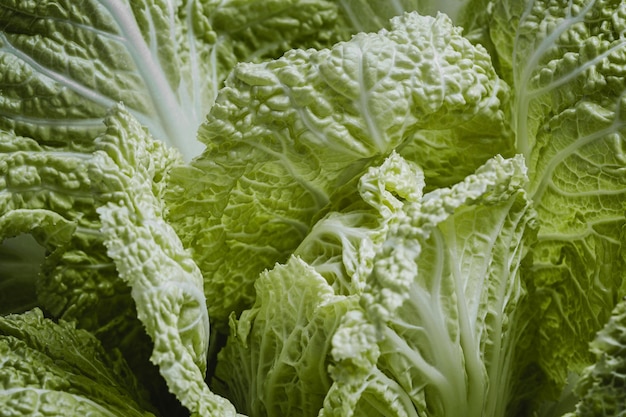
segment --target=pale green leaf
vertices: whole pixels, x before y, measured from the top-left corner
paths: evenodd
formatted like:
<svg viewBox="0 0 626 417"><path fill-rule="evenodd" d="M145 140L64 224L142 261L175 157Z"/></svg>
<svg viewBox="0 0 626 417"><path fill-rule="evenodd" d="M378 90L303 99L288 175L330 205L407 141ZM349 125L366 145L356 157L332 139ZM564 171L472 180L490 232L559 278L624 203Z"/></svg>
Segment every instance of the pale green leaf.
<svg viewBox="0 0 626 417"><path fill-rule="evenodd" d="M162 0L89 0L76 3L69 0L11 0L0 5L0 82L2 89L0 100L0 128L50 144L72 141L77 148L88 145L93 137L103 131L102 120L112 106L121 101L150 130L154 137L176 147L189 159L199 154L204 146L196 140L196 131L212 104L223 81L237 62L277 57L286 50L307 42L314 46L328 43L336 20L336 7L328 1L275 0L270 2L193 0L170 1Z"/></svg>
<svg viewBox="0 0 626 417"><path fill-rule="evenodd" d="M254 305L237 319L231 316L231 336L226 346L220 354L216 377L225 386L221 389L232 399L239 411L250 416L315 416L322 405L326 394L332 382L327 370L329 351L331 347L329 341L346 311L357 307L356 299L335 295L331 286L312 268L297 257L291 257L288 262L262 274L256 282L258 296Z"/></svg>
<svg viewBox="0 0 626 417"><path fill-rule="evenodd" d="M530 402L547 395L555 397L567 381L569 374L579 372L594 361L586 346L607 320L618 299L625 294L626 265L624 261L624 240L626 185L626 125L624 116L626 83L626 10L622 1L600 0L560 2L538 0L525 2L503 1L495 3L489 26L503 77L510 83L514 97L512 115L516 133L518 152L524 154L529 168L529 194L537 209L540 226L537 242L522 271L533 293L529 312L533 318L530 328L537 329L521 342L525 346L520 361L527 361L528 378L519 391L527 391Z"/></svg>
<svg viewBox="0 0 626 417"><path fill-rule="evenodd" d="M76 329L72 324L62 321L58 324L44 317L40 310L36 309L22 314L0 317L0 351L2 359L0 363L0 399L2 416L15 417L29 415L69 415L132 416L154 416L146 398L146 394L137 382L124 359L115 351L106 351L93 335L83 330Z"/></svg>
<svg viewBox="0 0 626 417"><path fill-rule="evenodd" d="M151 359L158 367L170 390L193 415L206 416L235 416L235 409L227 400L212 393L204 382L209 338L209 320L201 273L171 227L163 218L164 205L162 199L164 180L170 168L181 161L179 153L152 138L145 127L121 107L115 107L106 120L107 132L98 139L97 145L101 150L94 155L90 170L99 205L98 213L102 222L101 230L108 255L113 261L121 279L130 286L138 317L144 325L154 344Z"/></svg>
<svg viewBox="0 0 626 417"><path fill-rule="evenodd" d="M582 378L578 382L576 391L580 398L574 412L565 417L626 417L626 392L624 388L626 377L626 301L622 300L616 307L606 325L600 330L591 344L591 350L596 359L595 363L584 370Z"/></svg>
<svg viewBox="0 0 626 417"><path fill-rule="evenodd" d="M422 129L454 129L484 132L493 139L496 147L509 141L503 113L499 109L508 89L495 75L488 56L482 48L471 45L444 15L426 17L413 13L394 18L390 29L370 34L362 33L330 49L289 51L280 59L262 64L240 64L233 71L200 131L200 136L209 149L188 168L176 169L172 174L172 188L167 196L170 209L168 217L204 273L207 297L224 299L224 306L209 305L212 318L224 322L230 311L241 311L254 300L253 282L262 270L286 259L308 233L315 219L321 217L329 205L337 207L354 199L356 182L370 164L377 164L399 146L408 143Z"/></svg>
<svg viewBox="0 0 626 417"><path fill-rule="evenodd" d="M513 382L518 378L519 370L512 361L517 343L524 330L519 308L524 293L519 266L532 240L533 213L523 188L526 184L525 168L520 157L508 160L497 156L466 179L450 188L438 189L424 195L419 202L406 204L391 225L385 242L374 259L374 266L361 299L369 318L381 330L379 369L397 383L411 400L420 416L503 416L510 400L514 397Z"/></svg>

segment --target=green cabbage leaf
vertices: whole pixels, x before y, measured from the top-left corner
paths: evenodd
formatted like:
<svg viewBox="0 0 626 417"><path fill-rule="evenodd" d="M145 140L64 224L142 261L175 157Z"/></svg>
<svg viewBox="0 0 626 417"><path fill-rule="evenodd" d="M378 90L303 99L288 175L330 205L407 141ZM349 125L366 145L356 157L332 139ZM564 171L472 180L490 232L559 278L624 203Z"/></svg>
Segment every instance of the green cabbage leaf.
<svg viewBox="0 0 626 417"><path fill-rule="evenodd" d="M322 50L292 50L279 59L261 64L241 64L232 72L199 133L208 149L190 165L173 170L170 191L167 195L170 220L206 277L205 288L208 299L221 298L223 303L208 306L213 319L225 321L231 311L240 311L254 300L254 279L266 268L285 260L305 237L318 217L349 199L359 178L371 164L376 163L396 149L418 140L416 132L426 129L456 130L466 140L479 136L479 141L491 142L491 147L508 149L510 139L501 107L509 89L497 76L484 49L470 44L445 14L433 17L408 14L391 20L391 28L370 34L358 34L350 40ZM437 152L441 164L453 164L460 156L457 148L447 146L451 141L438 141L442 134L418 145L424 159ZM480 151L459 167L466 175L490 157L489 153ZM434 169L428 176L439 176Z"/></svg>
<svg viewBox="0 0 626 417"><path fill-rule="evenodd" d="M620 0L460 0L456 1L364 0L7 0L0 3L0 415L59 414L206 416L410 416L556 417L624 415L624 298L626 294L626 99L626 9Z"/></svg>
<svg viewBox="0 0 626 417"><path fill-rule="evenodd" d="M0 351L2 355L2 367L0 371L0 397L3 415L87 415L143 417L154 417L153 410L147 400L147 391L140 386L119 351L107 351L94 335L85 330L76 329L71 323L64 321L57 323L45 318L41 310L35 308L27 313L18 315L8 315L0 317Z"/></svg>
<svg viewBox="0 0 626 417"><path fill-rule="evenodd" d="M255 304L238 319L231 317L231 336L218 361L217 378L241 409L250 415L280 416L294 414L330 416L401 416L503 415L514 392L512 383L521 371L512 360L518 340L523 334L520 305L525 293L519 266L534 236L535 216L523 187L527 180L522 158L506 160L497 156L459 184L423 194L424 174L417 167L394 153L380 167L372 167L361 179L359 190L370 211L362 207L331 214L318 222L308 238L323 240L316 246L333 248L314 257L310 266L300 257L312 252L313 243L305 241L288 262L263 273L255 283L257 295Z"/></svg>
<svg viewBox="0 0 626 417"><path fill-rule="evenodd" d="M609 318L614 307L624 294L626 272L624 239L626 186L624 102L626 50L626 13L620 1L571 1L559 6L545 0L526 3L504 1L494 7L490 34L498 54L502 73L514 92L512 115L516 131L518 152L524 155L528 166L530 182L528 191L537 211L540 225L532 256L524 273L534 295L528 307L533 316L535 332L522 340L528 347L525 355L530 383L544 393L549 389L536 381L546 381L558 390L566 383L571 373L578 373L595 360L587 346Z"/></svg>

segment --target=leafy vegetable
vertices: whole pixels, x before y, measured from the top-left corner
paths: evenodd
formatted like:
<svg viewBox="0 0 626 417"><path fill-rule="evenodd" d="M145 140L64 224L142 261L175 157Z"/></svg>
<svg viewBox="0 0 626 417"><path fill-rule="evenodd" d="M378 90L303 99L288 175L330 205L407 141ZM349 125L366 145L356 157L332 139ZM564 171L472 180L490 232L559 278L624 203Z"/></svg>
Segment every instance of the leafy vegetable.
<svg viewBox="0 0 626 417"><path fill-rule="evenodd" d="M10 315L0 318L0 350L2 357L0 395L3 415L59 415L63 414L76 415L96 414L106 416L122 415L133 416L154 416L146 402L145 393L138 385L133 375L119 352L107 352L93 335L86 331L76 329L67 322L55 323L45 318L38 308L21 315Z"/></svg>
<svg viewBox="0 0 626 417"><path fill-rule="evenodd" d="M403 163L396 154L380 168L389 182L377 197L386 203L380 215L393 206L396 210L386 222L385 238L342 245L345 258L356 259L361 247L377 249L360 258L363 285L354 285L350 295L336 295L327 281L296 257L264 274L256 283L257 300L253 308L244 312L238 322L231 322L233 332L218 364L218 378L227 382L233 395L242 402L242 409L253 415L313 414L323 406L323 415L432 415L483 415L503 415L511 389L510 382L516 370L509 360L522 329L504 323L517 322L515 313L522 294L518 261L526 254L523 247L510 247L522 241L519 235L533 230L526 225L534 219L521 187L526 183L522 160L493 159L465 181L450 189L440 189L421 196L420 177L407 169L394 175L394 168ZM356 212L344 212L331 219L340 225L343 218L352 220ZM410 201L403 203L388 192L394 189ZM365 181L360 184L363 196L371 189ZM311 361L310 354L327 359ZM498 389L489 389L491 383L497 383ZM349 234L340 229L340 237ZM323 387L321 394L312 390ZM406 188L397 187L403 181Z"/></svg>
<svg viewBox="0 0 626 417"><path fill-rule="evenodd" d="M623 4L617 1L592 1L588 2L570 2L560 7L549 6L546 2L535 2L522 9L517 2L502 2L494 12L493 39L505 74L511 71L509 82L516 92L513 109L518 151L525 156L529 169L529 195L534 200L540 224L537 243L532 253L532 265L524 272L533 294L529 307L535 321L531 326L539 329L521 342L529 345L526 355L539 365L546 378L560 386L567 380L568 370L578 372L594 359L587 348L589 342L608 319L613 308L624 292L624 226L625 176L623 107L624 103L626 44L623 29L626 23ZM501 38L515 37L515 50ZM511 23L516 22L516 33L510 34Z"/></svg>
<svg viewBox="0 0 626 417"><path fill-rule="evenodd" d="M626 290L626 162L624 112L626 53L626 10L619 0L460 0L455 2L354 0L6 1L0 4L0 389L1 415L65 414L207 416L555 416L624 415L623 327Z"/></svg>
<svg viewBox="0 0 626 417"><path fill-rule="evenodd" d="M325 2L274 1L259 3L241 1L215 2L207 0L171 2L163 0L117 1L87 0L76 7L71 0L53 1L6 1L0 10L0 14L3 85L0 126L48 144L72 139L78 147L102 130L102 120L110 107L121 101L155 137L180 149L189 160L203 148L195 139L196 131L214 100L221 83L236 62L254 57L261 58L277 54L324 29L334 17L332 4Z"/></svg>
<svg viewBox="0 0 626 417"><path fill-rule="evenodd" d="M209 305L210 314L217 320L250 304L254 296L252 284L260 272L287 257L310 230L313 221L345 194L367 167L412 139L416 131L425 128L453 128L472 131L479 124L488 124L495 132L504 133L504 115L499 109L501 96L506 97L506 88L497 77L484 50L469 44L444 14L435 19L414 14L392 20L391 29L375 34L358 34L351 40L323 50L292 50L277 60L261 64L241 64L234 70L198 134L207 143L207 150L192 165L173 172L169 218L186 245L194 249L194 257L208 278L205 287L209 299L220 297L224 300L219 307ZM509 139L495 135L493 147ZM486 160L489 155L483 153L475 158ZM444 146L435 142L432 147Z"/></svg>
<svg viewBox="0 0 626 417"><path fill-rule="evenodd" d="M161 181L170 166L178 162L179 154L150 139L146 130L128 114L116 108L113 114L106 119L107 131L96 143L103 150L96 153L90 169L98 201L101 205L98 210L102 223L101 229L108 255L115 262L120 278L128 282L137 310L137 315L144 325L154 344L151 360L157 365L171 392L195 415L214 413L221 415L235 415L235 410L229 402L213 395L204 382L209 333L209 323L200 270L191 260L173 230L163 219L163 208L160 197L163 190Z"/></svg>
<svg viewBox="0 0 626 417"><path fill-rule="evenodd" d="M587 415L622 416L626 414L626 402L624 396L623 383L625 370L624 357L624 335L625 303L623 299L615 308L611 317L605 326L598 333L591 345L592 352L596 357L596 362L585 370L579 384L581 400L577 406L575 412L568 414L570 417Z"/></svg>

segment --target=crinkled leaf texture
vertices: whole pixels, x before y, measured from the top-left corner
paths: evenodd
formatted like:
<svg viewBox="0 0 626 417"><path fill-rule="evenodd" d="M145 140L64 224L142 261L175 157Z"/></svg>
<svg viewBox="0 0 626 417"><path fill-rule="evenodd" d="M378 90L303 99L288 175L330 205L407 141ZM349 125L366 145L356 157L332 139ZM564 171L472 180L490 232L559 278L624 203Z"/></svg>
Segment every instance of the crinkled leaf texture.
<svg viewBox="0 0 626 417"><path fill-rule="evenodd" d="M200 271L169 224L163 218L164 205L162 200L164 177L172 166L181 162L179 153L152 138L144 127L122 107L115 107L106 120L107 132L96 141L101 150L95 153L90 169L97 200L99 204L98 213L102 222L101 230L105 237L104 243L121 279L128 283L137 309L137 315L144 325L154 344L151 360L157 365L170 390L194 416L235 416L235 410L229 401L212 393L204 382L209 336L209 320Z"/></svg>
<svg viewBox="0 0 626 417"><path fill-rule="evenodd" d="M381 351L377 366L398 383L411 399L420 415L435 416L464 415L470 416L503 415L513 395L512 383L517 379L519 370L513 360L515 349L524 329L518 307L523 302L524 288L520 275L520 263L533 239L534 213L524 190L527 181L526 170L521 157L506 160L496 156L462 182L450 188L438 189L424 195L420 202L406 205L388 234L386 241L377 255L362 301L371 319L382 330Z"/></svg>
<svg viewBox="0 0 626 417"><path fill-rule="evenodd" d="M506 100L507 87L496 76L485 49L471 45L445 15L427 17L412 13L392 19L389 30L368 34L362 33L327 50L290 50L282 58L262 64L239 64L227 81L199 134L208 148L191 166L174 170L168 199L169 217L186 247L190 248L205 277L205 290L209 299L225 299L222 305L209 305L212 318L224 322L231 311L240 311L251 304L254 298L253 282L261 271L288 257L308 233L313 223L333 206L340 206L354 195L356 182L369 165L378 163L396 148L411 141L417 131L428 129L457 130L491 139L494 147L506 146L509 139L500 105ZM444 149L455 149L433 137L433 148L442 150L439 157L445 160L450 156ZM482 163L491 156L491 151L476 158ZM464 165L467 174L477 167Z"/></svg>
<svg viewBox="0 0 626 417"><path fill-rule="evenodd" d="M524 190L527 180L522 158L506 159L497 156L459 184L423 194L423 173L415 166L394 153L379 167L372 167L362 179L360 192L370 211L363 205L325 216L312 231L314 237L336 242L328 253L319 252L310 266L298 257L291 257L288 262L262 274L256 284L257 298L253 307L236 320L231 317L231 338L220 358L217 375L240 408L252 416L287 414L333 416L503 416L513 394L512 385L519 372L513 360L515 347L523 332L518 307L525 296L518 266L534 236L534 213ZM324 268L323 261L325 254L332 267ZM333 309L335 315L327 318L328 309ZM329 224L341 225L330 232Z"/></svg>
<svg viewBox="0 0 626 417"><path fill-rule="evenodd" d="M362 326L349 326L344 322L350 317L363 317L362 310L358 303L358 294L362 291L365 278L371 269L375 249L383 243L388 221L403 204L392 193L415 199L419 198L423 184L423 175L419 169L393 153L381 166L370 168L360 181L359 189L363 200L347 211L331 213L317 223L308 237L284 265L277 264L272 270L263 272L255 284L257 295L254 305L236 320L234 314L230 319L231 334L225 349L220 353L216 375L216 387L231 398L240 411L252 416L317 415L322 407L336 376L328 368L334 357L343 358L342 354L331 350L345 350L346 346L334 347L334 340L346 339L363 330L361 344L353 344L355 349L378 351L375 326L365 321ZM344 379L351 384L361 376L366 377L367 373L350 373L343 369ZM379 384L396 384L379 373ZM355 405L345 401L343 406L346 410ZM345 329L340 334L336 334L340 327Z"/></svg>
<svg viewBox="0 0 626 417"><path fill-rule="evenodd" d="M595 357L596 362L584 371L582 377L578 382L576 391L580 398L575 411L566 415L565 417L582 417L587 416L610 417L621 417L626 416L626 390L624 389L626 381L626 299L624 299L615 308L608 322L598 333L591 345L591 350Z"/></svg>
<svg viewBox="0 0 626 417"><path fill-rule="evenodd" d="M417 202L422 196L425 185L424 174L420 167L406 160L394 151L380 166L371 167L360 177L358 185L359 197L340 212L331 212L315 223L310 232L293 253L315 268L333 287L336 293L348 295L361 293L365 287L366 280L373 267L373 259L378 247L385 241L389 226L398 212L406 202Z"/></svg>
<svg viewBox="0 0 626 417"><path fill-rule="evenodd" d="M133 374L119 352L104 349L98 340L88 331L76 329L72 324L63 321L56 323L43 317L41 310L35 309L25 313L0 317L0 403L2 407L0 413L5 416L44 415L84 415L144 417L153 416L144 391L139 387Z"/></svg>
<svg viewBox="0 0 626 417"><path fill-rule="evenodd" d="M205 116L229 71L239 61L276 56L310 38L313 47L316 38L327 42L337 15L336 8L331 2L280 0L257 2L198 0L88 0L77 3L70 0L10 0L0 5L0 78L3 87L0 99L0 128L50 144L71 139L80 148L102 130L101 122L110 107L121 101L158 139L178 148L188 160L196 156L204 146L196 140L196 129Z"/></svg>
<svg viewBox="0 0 626 417"><path fill-rule="evenodd" d="M50 253L45 259L38 285L42 304L91 330L101 338L108 348L121 348L134 365L133 371L149 384L155 404L161 405L160 379L146 363L149 355L173 393L184 406L196 413L234 415L234 409L227 401L213 395L204 382L209 333L209 324L201 274L172 229L163 218L164 207L162 199L166 175L173 165L182 163L178 152L153 139L149 133L122 105L113 108L105 122L105 132L92 144L93 154L55 150L29 139L8 135L4 147L13 147L13 152L0 153L6 189L1 198L0 231L3 237L30 231Z"/></svg>
<svg viewBox="0 0 626 417"><path fill-rule="evenodd" d="M0 132L0 240L23 234L31 234L35 241L29 240L29 244L43 248L45 258L34 265L38 270L31 275L25 276L26 268L9 278L2 273L3 296L15 301L22 299L24 289L34 287L36 299L29 299L29 306L38 305L53 317L75 322L78 327L93 332L108 349L116 348L121 350L137 376L150 390L154 404L167 411L181 407L169 394L157 370L148 360L152 349L150 340L138 318L129 287L119 276L114 262L107 255L95 198L91 175L89 169L93 157L91 153L79 152L72 141L65 137L53 146L7 132ZM96 151L93 138L87 149L87 142L82 150ZM11 312L24 311L26 305L14 306ZM1 270L6 271L4 262Z"/></svg>
<svg viewBox="0 0 626 417"><path fill-rule="evenodd" d="M292 257L288 262L262 274L256 282L258 297L251 309L244 311L239 319L231 318L231 336L225 349L220 353L216 377L226 385L220 388L231 398L239 411L250 416L283 416L287 415L310 416L316 415L332 382L327 372L330 339L344 314L356 306L356 299L335 295L332 288L315 270L297 257Z"/></svg>
<svg viewBox="0 0 626 417"><path fill-rule="evenodd" d="M23 234L30 234L44 251L45 259L38 259L37 270L30 276L25 276L25 269L13 277L27 280L25 284L32 281L36 289L35 303L57 318L77 321L80 327L99 333L102 339L115 339L117 344L137 331L134 308L126 284L118 279L114 264L106 255L102 236L98 231L101 224L97 214L88 171L90 155L75 151L71 142L58 144L54 147L41 144L30 138L21 137L11 132L0 132L0 236L2 240ZM4 296L14 299L19 298L19 293L4 287ZM8 278L3 276L3 285L10 285ZM122 327L111 324L115 321L126 324ZM123 343L119 347L125 350L131 346ZM2 268L7 270L4 261ZM95 149L92 142L90 148Z"/></svg>
<svg viewBox="0 0 626 417"><path fill-rule="evenodd" d="M518 151L525 156L529 171L529 193L538 213L539 224L538 239L522 271L533 295L528 306L529 328L538 329L521 340L523 353L518 360L527 362L527 375L518 392L528 392L529 401L557 395L572 372L577 373L596 360L587 345L608 319L614 306L626 292L625 217L626 181L625 109L626 73L626 10L621 0L574 0L566 2L535 0L526 2L498 1L490 10L494 13L486 21L503 78L511 85L513 122L516 131Z"/></svg>
<svg viewBox="0 0 626 417"><path fill-rule="evenodd" d="M6 2L0 9L0 20L3 30L0 36L0 63L2 67L4 90L0 106L2 110L1 127L43 142L54 142L56 136L88 141L102 130L102 119L110 107L121 101L162 140L182 146L176 139L192 141L198 123L193 119L203 116L211 99L210 52L208 41L211 37L210 27L202 20L198 3L182 2L177 5L162 0L128 1L89 0L76 5L70 1L22 1ZM193 155L202 148L189 143Z"/></svg>
<svg viewBox="0 0 626 417"><path fill-rule="evenodd" d="M151 345L139 321L127 283L120 279L115 264L107 254L88 167L95 149L94 138L106 129L102 121L111 107L120 102L158 139L179 148L188 160L203 147L195 138L197 127L211 106L224 78L236 62L277 56L295 45L324 46L336 40L333 36L338 11L334 2L285 0L263 2L227 1L175 1L156 0L124 1L93 0L81 1L4 1L0 7L0 197L0 239L3 243L0 282L3 312L23 311L38 304L54 317L76 321L78 326L92 331L109 347L121 348L135 371L150 383L159 380L145 364ZM31 234L45 254L20 252L22 258L16 266L13 256L20 240L3 242L21 234ZM153 400L158 401L167 396L159 392Z"/></svg>

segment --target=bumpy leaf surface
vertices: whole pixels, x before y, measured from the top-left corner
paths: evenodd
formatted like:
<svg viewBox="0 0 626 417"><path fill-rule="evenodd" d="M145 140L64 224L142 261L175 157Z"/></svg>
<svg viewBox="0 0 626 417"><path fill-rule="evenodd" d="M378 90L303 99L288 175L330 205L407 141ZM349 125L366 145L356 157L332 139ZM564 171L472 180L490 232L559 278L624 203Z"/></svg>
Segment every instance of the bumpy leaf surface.
<svg viewBox="0 0 626 417"><path fill-rule="evenodd" d="M226 298L225 305L211 310L212 317L223 322L230 311L239 311L250 305L254 297L253 282L262 270L286 259L309 231L315 217L321 215L328 204L341 205L348 193L355 194L354 185L370 164L379 162L397 147L410 141L420 129L473 129L478 125L505 133L504 115L499 109L507 88L497 79L485 50L471 45L445 15L426 17L413 13L392 20L390 29L371 34L361 34L330 49L289 51L280 59L262 64L241 64L235 68L200 131L200 137L209 148L188 168L173 171L169 218L186 246L191 248L205 278L208 299ZM499 140L509 140L504 134Z"/></svg>

